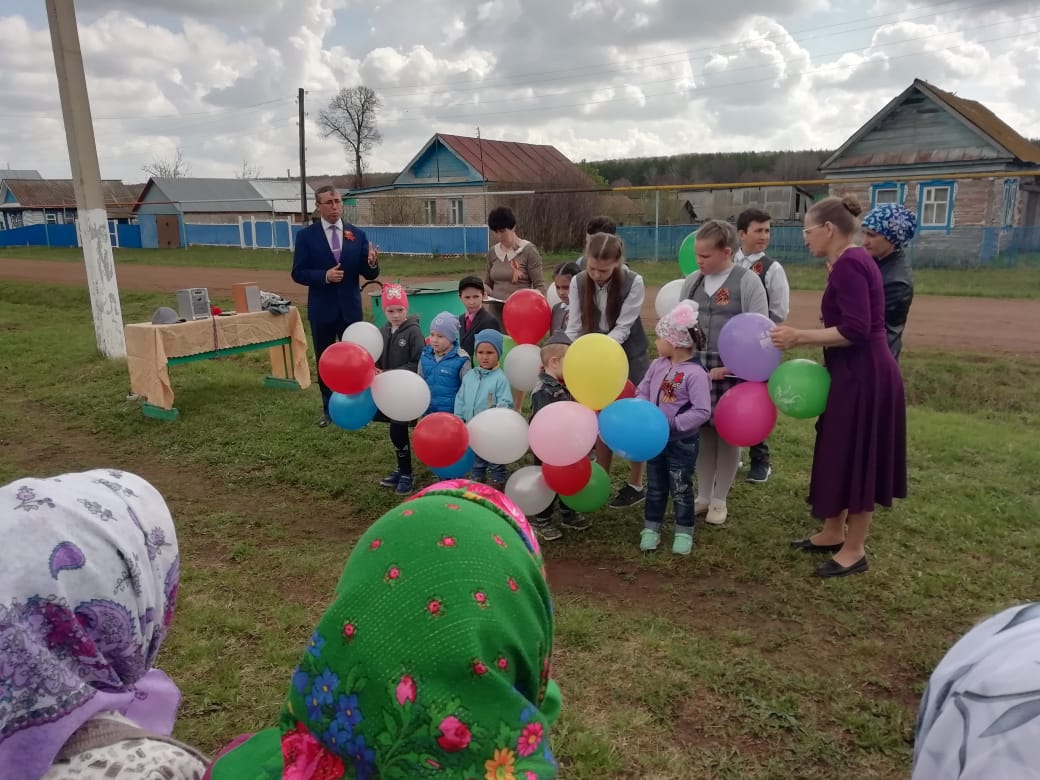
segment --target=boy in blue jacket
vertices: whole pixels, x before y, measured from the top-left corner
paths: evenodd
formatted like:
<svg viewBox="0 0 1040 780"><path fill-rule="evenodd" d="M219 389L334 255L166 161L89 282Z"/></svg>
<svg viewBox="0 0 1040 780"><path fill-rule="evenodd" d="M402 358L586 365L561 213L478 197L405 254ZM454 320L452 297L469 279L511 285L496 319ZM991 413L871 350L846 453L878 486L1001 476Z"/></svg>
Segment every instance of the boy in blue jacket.
<svg viewBox="0 0 1040 780"><path fill-rule="evenodd" d="M474 336L476 366L463 377L461 387L455 399L454 413L467 423L479 413L487 409L496 407L513 408L512 390L506 377L499 364L503 348L503 335L496 330L484 329ZM486 476L490 486L500 491L504 490L508 476L506 464L491 464L477 456L471 474L471 479L482 483Z"/></svg>
<svg viewBox="0 0 1040 780"><path fill-rule="evenodd" d="M456 316L448 312L440 312L431 322L428 343L422 351L418 366L418 373L426 381L431 393L431 402L426 414L441 412L453 413L455 409L455 400L464 376L470 369L469 355L458 346L459 326Z"/></svg>

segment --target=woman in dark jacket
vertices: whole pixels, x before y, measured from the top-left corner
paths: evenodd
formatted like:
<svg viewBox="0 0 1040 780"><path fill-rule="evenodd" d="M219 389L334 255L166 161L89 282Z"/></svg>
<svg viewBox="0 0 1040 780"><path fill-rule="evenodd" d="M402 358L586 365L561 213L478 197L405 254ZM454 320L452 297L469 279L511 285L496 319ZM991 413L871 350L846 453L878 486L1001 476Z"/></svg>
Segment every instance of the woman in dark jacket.
<svg viewBox="0 0 1040 780"><path fill-rule="evenodd" d="M910 271L905 262L904 248L914 237L917 225L915 215L901 204L881 204L873 208L862 221L863 246L877 261L883 280L885 303L885 324L888 345L894 357L898 360L902 347L902 338L913 297L913 285Z"/></svg>

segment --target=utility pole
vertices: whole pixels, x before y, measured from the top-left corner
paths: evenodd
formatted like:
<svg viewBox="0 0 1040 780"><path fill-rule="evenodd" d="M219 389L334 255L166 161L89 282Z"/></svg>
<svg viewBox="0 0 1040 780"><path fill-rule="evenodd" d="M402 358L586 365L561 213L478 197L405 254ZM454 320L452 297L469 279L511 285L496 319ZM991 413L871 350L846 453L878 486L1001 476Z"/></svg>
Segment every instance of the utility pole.
<svg viewBox="0 0 1040 780"><path fill-rule="evenodd" d="M122 358L127 355L117 280L98 161L73 0L46 0L46 5L78 214L77 219L79 236L83 252L98 350L106 358Z"/></svg>
<svg viewBox="0 0 1040 780"><path fill-rule="evenodd" d="M307 189L305 155L305 108L304 104L305 96L305 91L302 87L298 89L298 115L299 137L299 155L301 186L301 215L303 224L307 226L309 215L307 205Z"/></svg>

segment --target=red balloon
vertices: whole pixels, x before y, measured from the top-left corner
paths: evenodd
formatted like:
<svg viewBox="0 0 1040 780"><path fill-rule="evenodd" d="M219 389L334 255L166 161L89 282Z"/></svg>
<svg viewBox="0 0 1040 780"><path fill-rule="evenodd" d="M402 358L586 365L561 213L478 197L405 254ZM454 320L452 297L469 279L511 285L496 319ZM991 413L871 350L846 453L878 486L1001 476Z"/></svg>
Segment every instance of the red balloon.
<svg viewBox="0 0 1040 780"><path fill-rule="evenodd" d="M551 323L551 310L547 301L540 293L532 289L521 289L509 296L503 307L503 324L508 335L518 344L536 344L549 330Z"/></svg>
<svg viewBox="0 0 1040 780"><path fill-rule="evenodd" d="M453 414L445 412L437 412L421 419L414 429L412 445L418 459L431 468L443 468L453 465L465 455L469 442L469 434L465 423Z"/></svg>
<svg viewBox="0 0 1040 780"><path fill-rule="evenodd" d="M549 464L542 463L542 476L546 483L551 489L564 496L569 496L577 494L587 486L592 474L592 462L586 457L576 462L565 466L553 466Z"/></svg>
<svg viewBox="0 0 1040 780"><path fill-rule="evenodd" d="M767 386L764 382L742 382L729 390L717 401L713 422L719 436L734 446L752 446L765 440L771 432L777 421L777 409L769 396Z"/></svg>
<svg viewBox="0 0 1040 780"><path fill-rule="evenodd" d="M627 380L621 392L616 400L627 398L636 398L636 386L631 380Z"/></svg>
<svg viewBox="0 0 1040 780"><path fill-rule="evenodd" d="M369 352L359 344L344 342L336 342L328 347L322 354L318 362L318 372L324 384L333 391L348 395L360 393L371 386L375 373L374 361Z"/></svg>

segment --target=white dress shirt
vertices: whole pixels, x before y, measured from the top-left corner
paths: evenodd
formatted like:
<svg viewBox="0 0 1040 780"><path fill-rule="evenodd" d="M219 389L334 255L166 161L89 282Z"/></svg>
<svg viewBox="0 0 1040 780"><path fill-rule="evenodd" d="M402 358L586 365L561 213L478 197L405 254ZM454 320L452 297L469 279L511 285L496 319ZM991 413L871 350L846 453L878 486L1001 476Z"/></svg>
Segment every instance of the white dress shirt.
<svg viewBox="0 0 1040 780"><path fill-rule="evenodd" d="M601 314L598 328L620 344L624 343L629 336L633 325L640 315L645 296L645 285L642 277L636 274L629 295L623 300L617 320L613 328L608 330L609 326L606 313L609 289L609 285L595 285L595 303ZM571 280L566 335L573 341L583 335L581 292L577 274Z"/></svg>
<svg viewBox="0 0 1040 780"><path fill-rule="evenodd" d="M786 273L779 262L774 260L766 272L764 280L769 304L769 317L777 324L783 323L788 317L790 312L790 289ZM743 250L738 250L734 258L735 264L749 270L759 260L767 254L763 252L745 255Z"/></svg>

